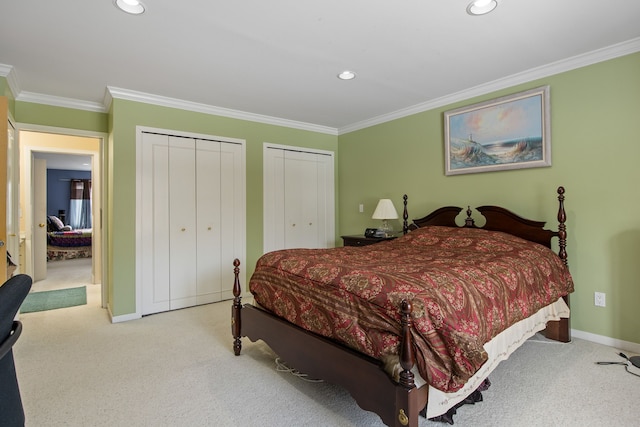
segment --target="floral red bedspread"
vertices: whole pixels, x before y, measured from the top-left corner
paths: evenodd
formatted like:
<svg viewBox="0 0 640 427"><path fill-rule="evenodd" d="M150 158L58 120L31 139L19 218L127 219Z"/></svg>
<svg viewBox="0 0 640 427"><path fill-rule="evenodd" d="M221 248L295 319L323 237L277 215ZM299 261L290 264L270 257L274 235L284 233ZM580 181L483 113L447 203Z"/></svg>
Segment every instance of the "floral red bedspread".
<svg viewBox="0 0 640 427"><path fill-rule="evenodd" d="M258 304L293 323L318 334L332 338L354 349L378 359L397 352L400 330L400 302L406 298L412 300L414 324L412 332L415 344L416 362L421 375L434 387L446 392L458 390L488 358L482 345L511 325L573 291L573 283L568 269L556 254L546 247L504 233L475 229L431 226L419 229L397 239L363 247L343 247L328 249L294 249L271 252L260 258L250 282L250 289Z"/></svg>

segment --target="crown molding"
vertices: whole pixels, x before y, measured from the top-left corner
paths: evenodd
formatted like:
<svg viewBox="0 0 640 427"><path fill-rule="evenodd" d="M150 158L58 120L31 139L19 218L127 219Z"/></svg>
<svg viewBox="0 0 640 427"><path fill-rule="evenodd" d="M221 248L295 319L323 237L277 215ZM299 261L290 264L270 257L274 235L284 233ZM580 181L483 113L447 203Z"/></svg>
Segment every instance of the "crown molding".
<svg viewBox="0 0 640 427"><path fill-rule="evenodd" d="M333 135L337 135L337 129L330 127L257 114L198 103L160 96L131 90L108 86L104 106L105 110L109 109L113 98L121 99L167 107L196 112L255 122L328 134Z"/></svg>
<svg viewBox="0 0 640 427"><path fill-rule="evenodd" d="M99 103L74 99L29 92L22 91L16 98L17 101L28 102L60 107L83 110L104 113L105 111L103 104Z"/></svg>
<svg viewBox="0 0 640 427"><path fill-rule="evenodd" d="M14 67L4 64L0 64L0 76L6 78L9 89L12 93L14 100L20 92L19 85Z"/></svg>
<svg viewBox="0 0 640 427"><path fill-rule="evenodd" d="M583 54L578 55L535 68L500 79L489 82L461 91L409 107L352 124L338 129L338 135L344 134L408 116L438 108L458 102L528 82L580 68L640 51L640 37Z"/></svg>

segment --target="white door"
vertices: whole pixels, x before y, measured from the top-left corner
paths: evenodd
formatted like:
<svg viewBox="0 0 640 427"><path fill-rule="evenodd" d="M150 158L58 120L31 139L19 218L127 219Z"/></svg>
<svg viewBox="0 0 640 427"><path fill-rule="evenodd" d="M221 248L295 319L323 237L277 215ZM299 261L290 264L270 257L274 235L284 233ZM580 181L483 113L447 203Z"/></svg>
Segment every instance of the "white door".
<svg viewBox="0 0 640 427"><path fill-rule="evenodd" d="M333 153L308 151L286 147L265 145L264 154L264 248L265 252L279 249L298 248L325 248L334 246L334 174Z"/></svg>
<svg viewBox="0 0 640 427"><path fill-rule="evenodd" d="M170 309L176 309L196 305L197 284L196 263L196 185L195 158L195 139L170 136L169 141L169 242L170 278Z"/></svg>
<svg viewBox="0 0 640 427"><path fill-rule="evenodd" d="M221 221L220 190L221 190L220 149L221 143L217 141L198 140L194 142L196 147L195 156L196 186L197 238L197 288L195 293L198 304L221 301L221 236L224 228Z"/></svg>
<svg viewBox="0 0 640 427"><path fill-rule="evenodd" d="M197 232L197 304L215 302L233 298L232 288L234 279L233 270L229 267L240 252L244 224L240 214L242 207L240 195L242 194L242 146L238 144L206 140L197 140L196 144Z"/></svg>
<svg viewBox="0 0 640 427"><path fill-rule="evenodd" d="M34 258L33 263L34 267L33 282L46 279L47 269L47 214L46 210L47 190L47 173L46 160L33 158L33 164L33 205L32 228L32 238L34 249Z"/></svg>
<svg viewBox="0 0 640 427"><path fill-rule="evenodd" d="M221 222L220 279L221 300L233 299L233 288L234 278L233 269L228 267L233 265L233 261L240 254L244 253L245 227L244 212L244 175L243 148L242 144L226 142L221 144L221 154L220 171L221 181L219 206Z"/></svg>
<svg viewBox="0 0 640 427"><path fill-rule="evenodd" d="M284 203L285 223L284 248L319 248L325 246L319 231L323 227L319 227L320 219L323 215L319 212L322 208L322 202L317 199L321 184L320 177L323 163L318 159L319 155L311 153L285 151L284 174Z"/></svg>
<svg viewBox="0 0 640 427"><path fill-rule="evenodd" d="M141 274L140 278L142 314L147 314L170 310L169 241L169 151L168 136L155 134L145 133L140 147L142 151L139 166L141 176L140 187L140 215L139 219L140 237L138 243L140 247L137 258Z"/></svg>
<svg viewBox="0 0 640 427"><path fill-rule="evenodd" d="M138 258L140 272L141 314L148 314L233 298L232 291L234 279L232 265L234 258L244 259L244 151L243 144L142 132L140 139L140 187L138 209L140 213L138 224L140 231Z"/></svg>

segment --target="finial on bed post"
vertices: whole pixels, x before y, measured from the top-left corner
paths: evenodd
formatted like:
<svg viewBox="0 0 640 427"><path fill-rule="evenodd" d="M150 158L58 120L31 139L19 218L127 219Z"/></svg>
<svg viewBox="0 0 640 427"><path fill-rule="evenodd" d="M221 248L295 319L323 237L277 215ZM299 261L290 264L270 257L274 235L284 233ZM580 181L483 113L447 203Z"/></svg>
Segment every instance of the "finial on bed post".
<svg viewBox="0 0 640 427"><path fill-rule="evenodd" d="M414 365L415 361L413 349L411 333L412 321L411 315L412 311L412 303L406 299L401 301L401 325L402 331L400 349L400 364L403 369L400 373L399 378L399 384L407 388L415 388L414 375L411 371Z"/></svg>
<svg viewBox="0 0 640 427"><path fill-rule="evenodd" d="M409 229L408 224L408 216L407 203L408 197L405 193L405 195L403 195L403 203L404 207L403 212L403 234L407 234Z"/></svg>
<svg viewBox="0 0 640 427"><path fill-rule="evenodd" d="M565 191L564 187L561 186L557 189L559 205L557 217L559 223L558 227L559 247L559 256L564 263L568 265L567 255L566 250L566 241L567 237L566 228L565 221L566 223L566 213L564 207Z"/></svg>
<svg viewBox="0 0 640 427"><path fill-rule="evenodd" d="M472 215L472 211L469 205L466 211L467 217L465 220L465 227L475 227L475 223L474 220L471 215Z"/></svg>
<svg viewBox="0 0 640 427"><path fill-rule="evenodd" d="M236 356L240 355L242 343L241 342L241 311L242 307L241 300L241 295L242 291L239 278L239 268L240 262L237 258L233 261L234 269L234 277L233 294L234 296L232 308L232 334L234 338L234 352Z"/></svg>
<svg viewBox="0 0 640 427"><path fill-rule="evenodd" d="M408 233L409 231L409 213L407 210L407 200L409 197L405 194L402 198L402 204L404 205L404 209L402 211L402 233L403 235Z"/></svg>

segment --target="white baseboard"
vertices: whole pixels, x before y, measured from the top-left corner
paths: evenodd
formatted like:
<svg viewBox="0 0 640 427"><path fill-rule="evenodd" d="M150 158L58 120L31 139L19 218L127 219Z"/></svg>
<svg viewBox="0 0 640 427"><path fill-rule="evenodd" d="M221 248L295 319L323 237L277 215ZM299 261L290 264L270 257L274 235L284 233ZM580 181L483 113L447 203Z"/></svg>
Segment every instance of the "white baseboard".
<svg viewBox="0 0 640 427"><path fill-rule="evenodd" d="M111 320L111 323L118 323L127 321L140 319L142 317L140 314L136 313L132 313L124 315L117 316L113 316L112 312L111 312L110 308L108 308L108 312Z"/></svg>
<svg viewBox="0 0 640 427"><path fill-rule="evenodd" d="M572 337L578 338L623 350L635 353L640 355L640 343L636 343L612 338L578 330L572 329L571 331Z"/></svg>

